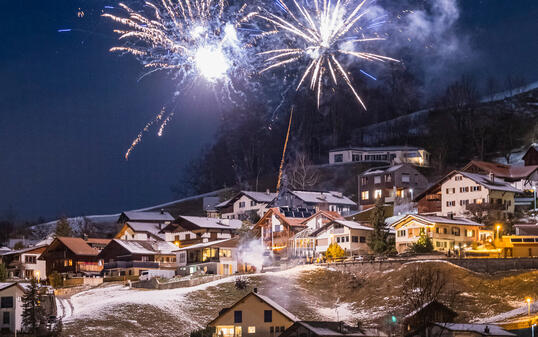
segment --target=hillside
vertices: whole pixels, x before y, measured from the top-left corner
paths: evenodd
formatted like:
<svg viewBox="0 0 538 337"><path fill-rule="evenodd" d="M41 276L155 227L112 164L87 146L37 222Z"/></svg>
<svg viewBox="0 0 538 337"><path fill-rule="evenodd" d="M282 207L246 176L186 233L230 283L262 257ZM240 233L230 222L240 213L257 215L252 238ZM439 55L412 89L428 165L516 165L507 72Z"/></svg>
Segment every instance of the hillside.
<svg viewBox="0 0 538 337"><path fill-rule="evenodd" d="M359 320L364 324L383 322L386 315L396 315L400 320L408 311L404 306L401 294L403 280L411 275L419 265L431 265L442 270L451 276L450 282L461 293L453 308L460 313L459 321L475 321L512 310L523 305L524 296L536 296L538 291L535 286L538 281L538 271L524 272L513 272L491 276L473 273L450 264L434 262L424 263L417 262L405 265L398 269L353 276L324 268L312 266L297 267L288 271L267 273L249 276L249 288L257 287L259 292L270 297L303 320L316 319L342 320L354 324ZM191 330L202 326L213 319L222 308L229 306L246 294L247 290L237 290L234 286L234 278L230 277L201 286L169 290L131 290L120 285L107 285L75 295L70 300L62 300L61 308L65 308L65 336L73 335L98 337L107 336L110 331L123 331L123 336L139 335L154 336L187 336Z"/></svg>

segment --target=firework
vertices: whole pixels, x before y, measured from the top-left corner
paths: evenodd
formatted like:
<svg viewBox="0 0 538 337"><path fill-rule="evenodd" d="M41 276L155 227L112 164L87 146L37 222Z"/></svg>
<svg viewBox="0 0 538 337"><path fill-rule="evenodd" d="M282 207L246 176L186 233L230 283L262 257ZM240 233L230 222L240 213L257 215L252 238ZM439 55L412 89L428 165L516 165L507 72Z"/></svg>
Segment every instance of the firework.
<svg viewBox="0 0 538 337"><path fill-rule="evenodd" d="M351 79L343 64L341 58L346 56L362 60L384 62L388 61L399 62L398 60L389 57L357 49L359 44L369 42L385 40L381 37L366 35L369 29L381 25L383 21L364 19L368 12L365 0L353 4L354 0L337 0L335 4L328 0L314 0L310 2L311 6L301 5L297 0L293 0L293 11L281 0L275 0L279 10L283 11L284 15L278 15L266 11L256 15L271 25L273 29L264 33L264 37L271 36L278 36L280 40L285 39L289 41L287 46L268 50L257 53L265 58L265 66L259 73L299 62L306 67L296 87L297 92L305 83L316 93L318 109L326 78L336 86L339 80L344 82L351 91L361 106L366 109L365 105L353 84ZM361 27L361 21L365 21L369 26ZM360 72L371 78L376 79L364 71Z"/></svg>
<svg viewBox="0 0 538 337"><path fill-rule="evenodd" d="M257 13L243 14L246 6L231 14L225 14L226 10L224 0L161 0L157 2L146 1L142 10L137 11L121 3L118 5L128 14L124 17L107 13L102 15L122 25L125 28L115 30L123 44L110 49L109 51L130 54L137 58L148 71L142 77L157 71L168 71L177 79L178 85L185 89L200 78L211 84L234 90L231 75L246 69L242 47L238 35L238 27ZM158 135L161 136L165 127L175 112L171 110L166 117L163 109L137 136L126 154L126 159L152 124L158 124Z"/></svg>

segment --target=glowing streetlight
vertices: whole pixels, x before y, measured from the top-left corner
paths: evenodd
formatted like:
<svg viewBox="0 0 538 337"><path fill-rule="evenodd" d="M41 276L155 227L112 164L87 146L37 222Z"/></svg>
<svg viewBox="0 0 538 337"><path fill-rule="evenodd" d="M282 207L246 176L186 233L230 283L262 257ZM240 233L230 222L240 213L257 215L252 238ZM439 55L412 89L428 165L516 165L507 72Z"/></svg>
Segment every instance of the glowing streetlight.
<svg viewBox="0 0 538 337"><path fill-rule="evenodd" d="M528 316L530 317L531 314L530 307L532 300L532 298L528 297L527 296L526 300L528 307Z"/></svg>
<svg viewBox="0 0 538 337"><path fill-rule="evenodd" d="M501 225L497 225L496 227L497 233L497 239L498 241L500 237L499 236L499 232L501 228Z"/></svg>

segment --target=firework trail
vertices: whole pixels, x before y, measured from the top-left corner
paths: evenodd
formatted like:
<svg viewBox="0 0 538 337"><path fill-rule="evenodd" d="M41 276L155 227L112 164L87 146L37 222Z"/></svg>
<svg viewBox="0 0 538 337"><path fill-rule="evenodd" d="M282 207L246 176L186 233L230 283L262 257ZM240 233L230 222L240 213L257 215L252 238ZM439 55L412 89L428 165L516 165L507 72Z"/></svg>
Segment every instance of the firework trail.
<svg viewBox="0 0 538 337"><path fill-rule="evenodd" d="M237 28L257 14L256 12L245 14L246 5L242 6L239 10L229 15L224 0L156 0L156 2L146 1L142 10L137 11L121 3L118 5L127 13L125 17L106 13L102 15L120 24L125 28L114 30L124 44L110 49L110 51L134 55L148 70L142 77L157 71L166 71L171 73L183 89L192 85L198 79L202 79L214 86L218 85L226 90L231 101L231 92L238 93L232 82L232 77L242 77L249 68ZM157 135L162 136L164 129L174 114L173 110L165 118L164 109L144 127L132 143L125 155L127 160L136 145L140 143L143 134L154 124L159 124Z"/></svg>
<svg viewBox="0 0 538 337"><path fill-rule="evenodd" d="M318 109L326 78L336 86L340 80L345 83L361 106L366 110L366 106L354 86L350 77L341 60L342 56L347 56L366 61L387 62L385 61L400 62L393 58L357 49L356 45L385 40L381 37L376 35L367 35L368 30L383 24L382 17L367 21L365 17L369 11L365 0L357 2L350 0L338 0L334 2L327 0L316 0L310 1L309 5L302 5L296 0L292 0L290 9L283 0L275 0L276 5L284 15L278 15L268 11L261 11L257 16L270 25L273 29L262 33L262 39L273 35L285 41L287 45L257 53L265 58L265 66L259 73L263 73L278 68L297 63L306 67L295 89L298 91L305 84L316 93ZM375 78L362 70L367 77ZM362 20L366 26L361 26Z"/></svg>

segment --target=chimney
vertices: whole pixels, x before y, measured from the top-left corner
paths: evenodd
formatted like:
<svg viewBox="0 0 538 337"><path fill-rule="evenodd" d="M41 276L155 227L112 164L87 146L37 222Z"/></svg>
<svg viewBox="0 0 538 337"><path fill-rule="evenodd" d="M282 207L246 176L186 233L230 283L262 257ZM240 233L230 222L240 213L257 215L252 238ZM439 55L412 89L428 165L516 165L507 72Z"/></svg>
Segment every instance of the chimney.
<svg viewBox="0 0 538 337"><path fill-rule="evenodd" d="M489 333L490 331L489 326L488 328L487 324L484 330L485 333Z"/></svg>
<svg viewBox="0 0 538 337"><path fill-rule="evenodd" d="M165 209L161 208L160 213L163 214L164 214L164 210Z"/></svg>
<svg viewBox="0 0 538 337"><path fill-rule="evenodd" d="M450 212L449 214L448 212L448 216L450 219L454 219L454 213Z"/></svg>
<svg viewBox="0 0 538 337"><path fill-rule="evenodd" d="M490 171L489 174L489 180L492 182L494 182L494 176L493 172Z"/></svg>
<svg viewBox="0 0 538 337"><path fill-rule="evenodd" d="M268 189L266 189L266 194L269 195L270 194L270 190Z"/></svg>
<svg viewBox="0 0 538 337"><path fill-rule="evenodd" d="M88 236L85 232L83 235L83 240L86 241L88 240Z"/></svg>
<svg viewBox="0 0 538 337"><path fill-rule="evenodd" d="M258 290L256 286L254 289L253 287L253 292L256 293L258 292Z"/></svg>

